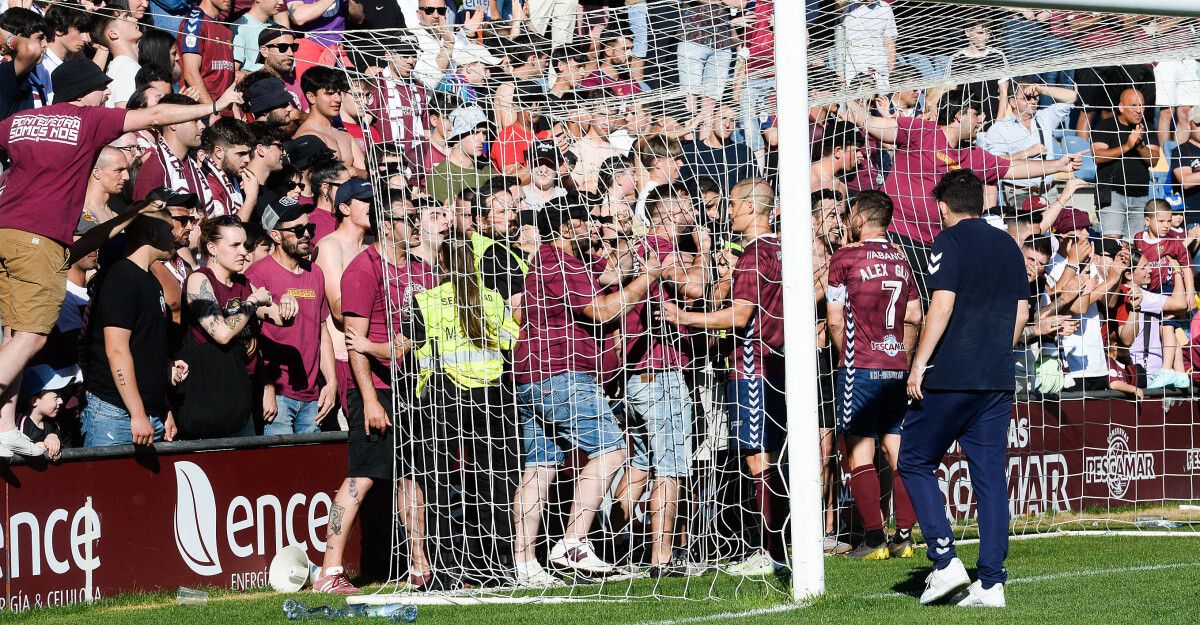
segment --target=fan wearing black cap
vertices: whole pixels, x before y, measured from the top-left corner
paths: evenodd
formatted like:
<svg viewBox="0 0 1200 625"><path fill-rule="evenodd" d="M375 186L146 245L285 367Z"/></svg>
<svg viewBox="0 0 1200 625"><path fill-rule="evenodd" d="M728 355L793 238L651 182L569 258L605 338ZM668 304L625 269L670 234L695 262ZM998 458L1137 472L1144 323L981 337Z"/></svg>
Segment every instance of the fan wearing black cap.
<svg viewBox="0 0 1200 625"><path fill-rule="evenodd" d="M491 132L491 124L482 108L475 105L458 107L449 116L450 130L446 138L451 149L446 159L436 166L427 178L427 193L441 203L446 204L459 195L464 188L477 189L489 179L497 174L490 164L480 166L478 162Z"/></svg>
<svg viewBox="0 0 1200 625"><path fill-rule="evenodd" d="M284 326L263 325L260 349L262 355L261 378L263 385L263 435L317 432L320 424L336 404L338 395L332 339L326 322L330 315L326 295L323 271L309 260L314 250L311 242L316 228L307 219L313 207L284 196L268 204L263 210L261 225L275 245L272 253L252 264L245 272L251 283L266 288L277 300L289 293L296 298L298 311L291 324ZM318 371L325 378L325 385L318 385Z"/></svg>
<svg viewBox="0 0 1200 625"><path fill-rule="evenodd" d="M256 122L264 122L280 129L293 125L298 126L299 111L295 104L294 98L281 79L257 73L256 77L260 77L247 86L248 79L241 84L246 102L242 109L251 114Z"/></svg>
<svg viewBox="0 0 1200 625"><path fill-rule="evenodd" d="M258 38L258 49L263 66L258 73L264 73L277 78L281 80L292 95L296 106L302 110L307 110L307 104L304 100L298 79L295 74L295 60L293 56L299 46L295 41L295 36L288 31L272 27L260 32Z"/></svg>
<svg viewBox="0 0 1200 625"><path fill-rule="evenodd" d="M64 62L52 74L59 103L33 110L20 112L0 122L0 149L6 150L13 164L4 193L0 197L0 266L0 315L14 334L0 349L0 398L16 397L11 387L31 356L40 348L56 320L65 295L66 250L81 215L88 176L102 147L128 132L201 118L240 100L240 93L226 92L216 104L187 106L163 104L140 110L107 109L101 106L107 97L109 79L91 60L82 59ZM13 400L0 407L0 457L15 449L23 453L39 454L15 428Z"/></svg>

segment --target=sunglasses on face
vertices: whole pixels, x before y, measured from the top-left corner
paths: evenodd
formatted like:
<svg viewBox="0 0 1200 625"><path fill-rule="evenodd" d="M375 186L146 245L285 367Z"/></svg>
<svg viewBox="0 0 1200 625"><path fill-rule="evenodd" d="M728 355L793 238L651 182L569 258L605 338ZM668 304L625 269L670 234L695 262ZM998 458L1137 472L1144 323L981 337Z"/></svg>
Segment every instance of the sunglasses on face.
<svg viewBox="0 0 1200 625"><path fill-rule="evenodd" d="M276 228L277 231L282 232L288 232L299 238L311 237L315 235L316 229L316 224L309 224L299 225L287 228Z"/></svg>
<svg viewBox="0 0 1200 625"><path fill-rule="evenodd" d="M289 52L293 53L297 52L300 46L297 42L290 44L267 44L265 47L276 50L277 52L285 54Z"/></svg>
<svg viewBox="0 0 1200 625"><path fill-rule="evenodd" d="M427 15L431 15L435 14L443 16L447 14L447 6L442 6L440 7L419 7L419 11L420 10Z"/></svg>
<svg viewBox="0 0 1200 625"><path fill-rule="evenodd" d="M288 181L282 184L289 190L299 189L303 187L303 183L299 181Z"/></svg>
<svg viewBox="0 0 1200 625"><path fill-rule="evenodd" d="M197 217L190 215L174 215L170 217L182 226L185 227L196 224L200 221Z"/></svg>

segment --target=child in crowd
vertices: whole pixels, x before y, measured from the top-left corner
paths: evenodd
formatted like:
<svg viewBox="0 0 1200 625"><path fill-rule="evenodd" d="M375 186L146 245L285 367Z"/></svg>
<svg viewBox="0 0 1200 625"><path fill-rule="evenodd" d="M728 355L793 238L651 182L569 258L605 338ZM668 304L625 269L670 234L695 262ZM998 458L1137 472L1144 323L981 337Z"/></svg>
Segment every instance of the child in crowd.
<svg viewBox="0 0 1200 625"><path fill-rule="evenodd" d="M1110 331L1108 339L1107 361L1108 371L1108 386L1110 390L1117 391L1130 395L1137 399L1143 399L1144 391L1139 385L1138 373L1129 356L1129 348L1120 344L1116 331Z"/></svg>
<svg viewBox="0 0 1200 625"><path fill-rule="evenodd" d="M1146 229L1135 236L1134 245L1141 254L1139 265L1149 270L1149 281L1144 288L1153 293L1168 295L1173 292L1174 278L1173 261L1181 269L1183 287L1186 291L1186 301L1191 302L1194 298L1194 281L1191 269L1190 254L1183 239L1172 235L1173 212L1169 203L1160 199L1148 201L1145 208L1145 219ZM1160 326L1163 355L1162 369L1148 384L1147 389L1172 387L1179 388L1190 388L1190 380L1183 372L1188 368L1183 359L1181 343L1176 336L1176 328L1167 322Z"/></svg>
<svg viewBox="0 0 1200 625"><path fill-rule="evenodd" d="M64 376L48 365L37 365L26 371L21 389L23 397L19 405L17 427L35 443L41 443L46 449L46 456L53 461L58 460L62 449L70 447L70 437L68 432L60 426L57 419L66 397L61 394L73 379Z"/></svg>

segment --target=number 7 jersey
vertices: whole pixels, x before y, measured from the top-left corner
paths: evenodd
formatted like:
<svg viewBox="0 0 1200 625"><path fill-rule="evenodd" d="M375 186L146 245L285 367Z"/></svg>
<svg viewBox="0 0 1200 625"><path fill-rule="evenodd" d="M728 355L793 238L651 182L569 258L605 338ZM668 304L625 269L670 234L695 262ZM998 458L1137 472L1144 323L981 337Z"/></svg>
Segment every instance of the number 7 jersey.
<svg viewBox="0 0 1200 625"><path fill-rule="evenodd" d="M839 303L844 306L845 324L845 346L840 356L839 367L887 370L907 370L907 354L903 344L905 312L909 303L919 297L911 269L902 251L885 240L873 238L856 247L843 247L834 253L829 266L827 298L830 303Z"/></svg>

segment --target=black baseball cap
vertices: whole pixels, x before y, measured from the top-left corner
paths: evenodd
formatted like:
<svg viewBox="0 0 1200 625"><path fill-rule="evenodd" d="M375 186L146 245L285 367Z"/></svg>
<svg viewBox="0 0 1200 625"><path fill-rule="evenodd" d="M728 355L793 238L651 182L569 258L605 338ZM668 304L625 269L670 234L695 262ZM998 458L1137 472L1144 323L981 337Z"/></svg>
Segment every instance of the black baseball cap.
<svg viewBox="0 0 1200 625"><path fill-rule="evenodd" d="M287 195L275 199L267 204L262 211L261 224L264 230L268 231L272 230L280 223L292 221L310 212L314 206L310 204L303 204Z"/></svg>
<svg viewBox="0 0 1200 625"><path fill-rule="evenodd" d="M112 80L91 60L84 58L65 61L52 72L51 80L55 90L54 99L56 103L73 101L97 89L107 86Z"/></svg>
<svg viewBox="0 0 1200 625"><path fill-rule="evenodd" d="M182 207L192 209L198 208L199 202L198 196L193 193L176 191L166 187L162 187L153 190L148 193L146 197L148 199L162 202L167 207Z"/></svg>
<svg viewBox="0 0 1200 625"><path fill-rule="evenodd" d="M371 185L367 180L360 178L353 178L340 185L336 193L334 202L335 206L343 204L348 204L352 199L356 199L369 202L373 200L373 191Z"/></svg>
<svg viewBox="0 0 1200 625"><path fill-rule="evenodd" d="M541 234L544 238L557 237L563 225L574 219L585 221L590 220L590 213L587 207L578 201L577 197L564 196L551 199L545 203L539 211L538 227Z"/></svg>
<svg viewBox="0 0 1200 625"><path fill-rule="evenodd" d="M335 153L319 138L313 135L305 135L284 143L283 148L291 165L297 170L302 171L308 168L321 157L334 158Z"/></svg>
<svg viewBox="0 0 1200 625"><path fill-rule="evenodd" d="M251 114L256 116L295 102L280 78L271 77L257 81L248 88L244 94L247 107Z"/></svg>
<svg viewBox="0 0 1200 625"><path fill-rule="evenodd" d="M556 144L552 141L541 141L534 143L531 147L532 156L531 160L534 166L545 165L556 171L557 171L563 159L561 153Z"/></svg>

